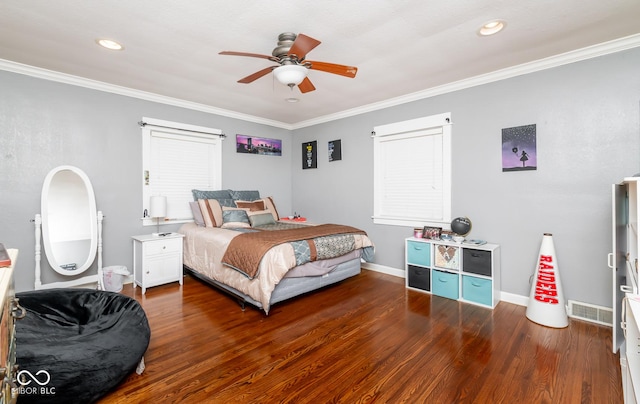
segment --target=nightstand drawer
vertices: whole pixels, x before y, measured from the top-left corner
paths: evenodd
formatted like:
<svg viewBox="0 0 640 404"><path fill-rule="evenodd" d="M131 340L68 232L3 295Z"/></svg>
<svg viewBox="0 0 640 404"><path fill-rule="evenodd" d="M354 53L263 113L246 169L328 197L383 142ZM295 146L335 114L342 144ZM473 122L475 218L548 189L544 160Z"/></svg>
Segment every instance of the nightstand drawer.
<svg viewBox="0 0 640 404"><path fill-rule="evenodd" d="M146 256L176 252L181 252L182 246L182 238L174 238L172 239L166 239L154 241L150 241L145 243L145 256Z"/></svg>
<svg viewBox="0 0 640 404"><path fill-rule="evenodd" d="M430 266L431 256L430 254L431 244L422 242L414 241L407 241L406 245L407 251L407 262L410 264L422 266Z"/></svg>
<svg viewBox="0 0 640 404"><path fill-rule="evenodd" d="M462 286L462 295L463 299L473 302L489 306L492 306L492 282L490 279L486 279L463 275Z"/></svg>
<svg viewBox="0 0 640 404"><path fill-rule="evenodd" d="M457 274L450 273L442 271L433 270L432 289L432 293L436 295L448 298L457 300L459 297L459 278Z"/></svg>

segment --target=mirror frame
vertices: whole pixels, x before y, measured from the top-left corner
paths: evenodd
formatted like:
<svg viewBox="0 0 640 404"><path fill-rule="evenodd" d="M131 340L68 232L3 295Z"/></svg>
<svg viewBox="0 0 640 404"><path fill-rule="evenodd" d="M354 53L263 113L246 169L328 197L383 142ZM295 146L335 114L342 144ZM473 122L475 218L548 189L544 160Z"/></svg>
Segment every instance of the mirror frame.
<svg viewBox="0 0 640 404"><path fill-rule="evenodd" d="M98 213L96 207L95 196L91 182L86 174L79 168L72 166L60 166L51 170L45 178L42 190L41 199L42 231L42 235L45 252L50 266L58 273L67 276L72 276L80 274L87 270L91 266L95 260L98 247ZM74 219L74 214L80 213L80 216L75 219L88 220L89 235L90 239L89 250L86 260L81 263L76 263L75 269L65 269L60 266L66 263L57 262L56 257L57 255L53 249L52 242L52 221L50 215L49 208L53 182L55 188L56 175L65 172L70 172L78 176L81 181L83 186L75 189L75 192L82 192L86 197L88 208L82 208L80 212L75 208L76 212L66 213L66 218L70 220ZM61 222L58 217L57 223Z"/></svg>

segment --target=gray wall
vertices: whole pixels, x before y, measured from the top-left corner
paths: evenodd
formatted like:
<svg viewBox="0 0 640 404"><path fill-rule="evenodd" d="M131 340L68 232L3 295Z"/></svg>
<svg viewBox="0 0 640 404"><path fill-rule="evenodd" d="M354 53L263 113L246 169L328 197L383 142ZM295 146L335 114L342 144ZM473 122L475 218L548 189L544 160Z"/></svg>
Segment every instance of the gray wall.
<svg viewBox="0 0 640 404"><path fill-rule="evenodd" d="M20 248L15 277L17 291L33 289L34 276L34 225L30 222L40 210L40 195L45 176L53 168L60 165L74 165L86 172L93 184L98 209L106 216L103 229L104 265L124 265L132 269L132 235L151 233L151 228L142 226L141 147L141 131L137 124L143 116L221 129L229 136L223 143L223 187L235 189L259 189L264 196L272 196L283 211L291 211L291 185L290 181L291 151L291 133L287 130L141 100L0 71L0 241L8 248ZM284 151L281 157L238 154L235 150L235 137L237 133L282 139ZM64 280L52 271L43 256L43 282ZM165 226L165 230L176 230L178 226ZM96 273L96 264L86 274Z"/></svg>
<svg viewBox="0 0 640 404"><path fill-rule="evenodd" d="M340 222L360 227L367 231L376 245L376 264L402 269L404 259L403 240L412 234L412 228L372 224L373 169L371 132L374 126L451 111L453 123L453 216L468 216L474 225L470 237L484 239L502 246L502 291L528 297L530 288L529 279L534 271L543 233L550 231L553 235L565 298L611 307L611 273L607 266L607 255L611 250L611 184L639 172L640 49L627 51L455 92L341 120L295 130L292 146L300 150L302 142L318 140L319 157L318 168L302 170L300 152L292 161L293 183L293 205L298 212L316 221ZM529 172L501 172L501 128L537 124L538 170ZM328 163L327 141L342 139L343 161Z"/></svg>
<svg viewBox="0 0 640 404"><path fill-rule="evenodd" d="M366 230L376 244L376 264L401 269L403 265L403 239L411 234L411 227L372 225L373 165L371 132L374 126L450 111L453 119L453 215L471 217L473 224L472 236L502 245L502 291L527 297L543 232L553 233L566 298L611 307L611 281L606 256L611 250L610 200L611 184L639 171L640 49L635 49L302 129L291 132L276 128L0 71L0 243L21 250L16 272L16 290L32 290L34 275L34 239L32 219L40 210L40 192L45 175L55 166L69 164L82 168L93 182L99 209L106 215L104 227L104 265L132 265L131 235L151 232L140 224L141 196L141 137L137 122L144 116L222 129L229 136L223 150L223 188L255 189L274 197L282 215L295 211L315 221L350 224ZM537 123L538 171L503 173L501 169L501 128ZM283 139L283 157L235 154L235 133L258 135ZM301 143L318 139L318 169L301 170ZM343 161L327 162L327 141L342 139Z"/></svg>

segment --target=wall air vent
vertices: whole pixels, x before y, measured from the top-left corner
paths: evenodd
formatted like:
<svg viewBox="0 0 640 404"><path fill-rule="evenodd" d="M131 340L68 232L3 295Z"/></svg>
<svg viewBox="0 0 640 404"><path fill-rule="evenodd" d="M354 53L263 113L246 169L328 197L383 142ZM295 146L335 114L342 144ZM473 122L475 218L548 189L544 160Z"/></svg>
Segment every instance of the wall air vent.
<svg viewBox="0 0 640 404"><path fill-rule="evenodd" d="M611 327L613 322L613 313L611 308L589 304L587 303L570 300L568 300L568 313L569 317Z"/></svg>

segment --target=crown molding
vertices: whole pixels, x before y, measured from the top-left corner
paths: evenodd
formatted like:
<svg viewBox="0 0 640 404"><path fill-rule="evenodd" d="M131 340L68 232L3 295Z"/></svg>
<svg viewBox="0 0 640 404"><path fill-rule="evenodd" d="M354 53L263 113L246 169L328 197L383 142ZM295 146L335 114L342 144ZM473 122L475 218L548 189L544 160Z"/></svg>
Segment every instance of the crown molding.
<svg viewBox="0 0 640 404"><path fill-rule="evenodd" d="M207 105L138 90L80 77L6 60L0 58L0 70L3 70L47 80L101 91L179 107L241 120L291 130L293 125L251 115L214 107Z"/></svg>
<svg viewBox="0 0 640 404"><path fill-rule="evenodd" d="M583 48L554 56L476 76L458 81L374 103L305 121L299 122L293 125L293 129L297 129L315 125L387 108L456 91L494 82L514 77L561 66L580 61L623 51L640 46L640 34L634 35Z"/></svg>
<svg viewBox="0 0 640 404"><path fill-rule="evenodd" d="M198 111L289 130L294 130L387 108L460 90L552 68L630 49L640 46L640 33L630 36L583 48L558 55L480 75L386 100L292 124L268 119L210 106L115 85L18 63L7 60L0 59L0 70L7 71L43 79L92 89Z"/></svg>

